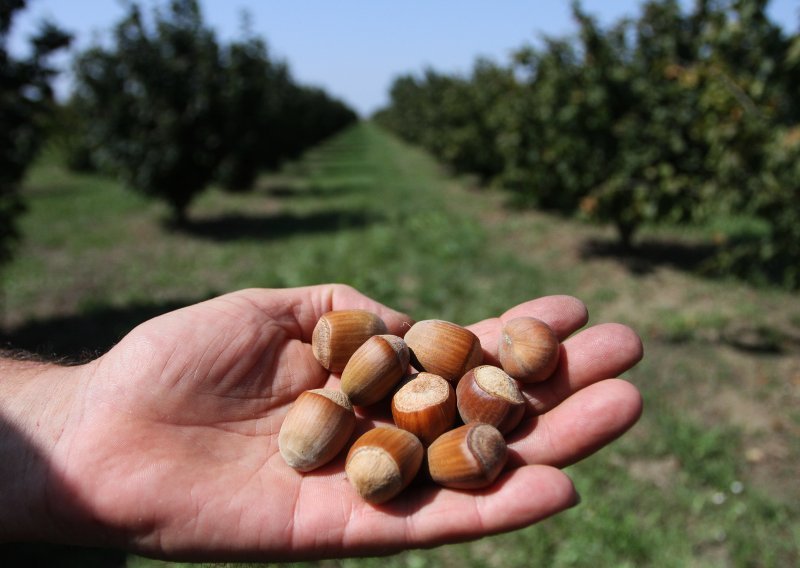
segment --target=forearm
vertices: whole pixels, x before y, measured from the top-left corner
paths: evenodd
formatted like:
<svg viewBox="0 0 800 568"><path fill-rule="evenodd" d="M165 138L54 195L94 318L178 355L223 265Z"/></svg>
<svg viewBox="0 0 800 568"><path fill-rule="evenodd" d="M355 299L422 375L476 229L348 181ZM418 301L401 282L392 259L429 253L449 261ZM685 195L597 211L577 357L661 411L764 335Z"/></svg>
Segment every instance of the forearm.
<svg viewBox="0 0 800 568"><path fill-rule="evenodd" d="M64 367L22 357L8 358L7 353L1 353L0 358L0 542L24 540L55 540L59 529L52 513L53 484L57 477L57 468L53 461L53 456L69 417L76 384L77 368Z"/></svg>

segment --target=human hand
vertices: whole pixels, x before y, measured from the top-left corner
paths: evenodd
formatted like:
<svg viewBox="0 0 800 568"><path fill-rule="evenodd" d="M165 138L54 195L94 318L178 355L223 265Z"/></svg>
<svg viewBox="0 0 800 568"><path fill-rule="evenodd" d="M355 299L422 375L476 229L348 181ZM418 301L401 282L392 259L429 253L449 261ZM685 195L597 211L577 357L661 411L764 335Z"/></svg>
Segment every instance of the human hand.
<svg viewBox="0 0 800 568"><path fill-rule="evenodd" d="M339 378L322 369L311 354L310 337L318 317L331 309L364 308L381 315L391 332L402 336L411 320L341 284L282 290L245 290L157 317L136 328L108 353L88 365L71 369L57 411L58 435L32 436L44 458L47 502L36 508L48 516L46 534L21 533L26 536L99 546L123 547L141 554L174 559L279 560L372 555L469 539L526 526L576 504L577 496L569 478L557 468L576 462L612 441L636 422L641 410L641 398L633 385L613 378L631 367L642 357L641 342L629 328L611 323L591 327L564 341L561 361L554 378L522 389L529 403L529 413L509 439L510 465L492 487L476 492L453 491L418 482L386 505L374 506L362 501L344 478L343 455L321 469L302 475L287 466L278 453L277 435L288 408L301 392L314 388L338 386ZM511 309L499 318L477 323L470 328L480 337L488 362L494 362L501 321L528 314L547 321L562 340L587 323L584 304L567 296L539 298ZM391 418L384 410L362 412L358 432Z"/></svg>

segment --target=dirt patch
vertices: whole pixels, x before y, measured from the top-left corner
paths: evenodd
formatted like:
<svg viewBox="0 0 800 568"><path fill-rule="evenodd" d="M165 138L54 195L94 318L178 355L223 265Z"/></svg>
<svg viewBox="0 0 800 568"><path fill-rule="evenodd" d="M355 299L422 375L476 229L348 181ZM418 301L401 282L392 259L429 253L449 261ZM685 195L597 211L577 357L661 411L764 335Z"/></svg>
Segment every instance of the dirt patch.
<svg viewBox="0 0 800 568"><path fill-rule="evenodd" d="M743 469L745 486L752 487L778 501L795 500L800 493L800 478L797 474L797 459L793 459L792 451L784 441L778 438L769 438L751 442L745 449Z"/></svg>
<svg viewBox="0 0 800 568"><path fill-rule="evenodd" d="M728 386L718 389L716 395L707 401L707 411L718 418L715 422L720 420L733 425L740 429L746 435L753 435L772 431L778 428L779 419L768 406L753 399L752 394L745 390Z"/></svg>
<svg viewBox="0 0 800 568"><path fill-rule="evenodd" d="M680 461L674 456L669 456L659 459L635 459L630 461L627 465L628 472L631 477L636 480L651 483L660 489L665 490L672 488L675 482L676 477L680 470Z"/></svg>

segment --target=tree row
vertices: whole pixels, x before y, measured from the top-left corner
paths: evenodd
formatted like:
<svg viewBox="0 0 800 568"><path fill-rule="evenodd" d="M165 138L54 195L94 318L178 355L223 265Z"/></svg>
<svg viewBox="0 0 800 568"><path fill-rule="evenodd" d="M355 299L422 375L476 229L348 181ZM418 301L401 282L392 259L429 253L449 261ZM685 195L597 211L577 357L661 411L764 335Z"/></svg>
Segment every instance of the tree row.
<svg viewBox="0 0 800 568"><path fill-rule="evenodd" d="M127 13L111 30L110 39L77 54L74 60L74 89L67 103L55 102L51 83L57 72L49 57L70 44L70 35L48 22L31 38L29 55L22 57L10 54L8 47L14 17L25 8L26 0L0 1L0 263L9 258L18 236L15 221L25 207L19 191L20 180L47 136L54 136L73 169L96 170L121 178L128 187L167 202L175 224L187 223L187 210L192 200L214 182L229 191L247 191L262 171L275 168L358 119L353 110L321 89L302 85L294 80L286 63L271 57L263 40L250 31L246 21L242 38L223 44L204 21L197 0L173 0L145 15L136 2L127 3Z"/></svg>
<svg viewBox="0 0 800 568"><path fill-rule="evenodd" d="M285 63L271 58L262 39L246 30L241 39L222 45L203 21L197 0L172 0L166 10L154 12L150 26L139 7L132 3L126 17L114 27L111 47L96 46L77 56L75 67L76 89L68 108L71 125L66 131L71 164L75 167L94 167L119 174L133 189L167 200L177 224L186 222L186 211L192 199L214 181L230 192L250 190L260 172L276 167L358 119L351 109L320 89L297 84Z"/></svg>
<svg viewBox="0 0 800 568"><path fill-rule="evenodd" d="M686 12L677 0L651 0L644 3L640 15L603 27L575 1L572 11L579 31L568 37L544 37L538 45L521 47L506 65L479 60L468 77L431 71L398 77L392 85L390 105L375 116L378 121L407 140L424 147L459 171L470 172L513 191L526 204L614 224L624 245L633 246L637 229L649 223L704 223L719 217L747 219L723 238L713 262L715 269L739 273L757 280L778 281L791 288L800 287L800 147L800 34L788 34L767 16L765 0L700 0Z"/></svg>

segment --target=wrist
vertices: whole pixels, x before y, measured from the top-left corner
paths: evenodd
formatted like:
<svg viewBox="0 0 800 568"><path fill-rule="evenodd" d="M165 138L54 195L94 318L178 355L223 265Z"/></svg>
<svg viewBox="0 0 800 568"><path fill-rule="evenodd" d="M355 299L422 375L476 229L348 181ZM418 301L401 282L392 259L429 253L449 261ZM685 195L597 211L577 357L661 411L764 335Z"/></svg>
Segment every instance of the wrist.
<svg viewBox="0 0 800 568"><path fill-rule="evenodd" d="M0 542L41 540L50 541L61 540L63 525L55 511L53 500L64 496L57 490L58 468L55 462L56 448L61 444L73 411L74 395L80 384L83 373L83 367L68 367L33 361L23 361L0 358Z"/></svg>

